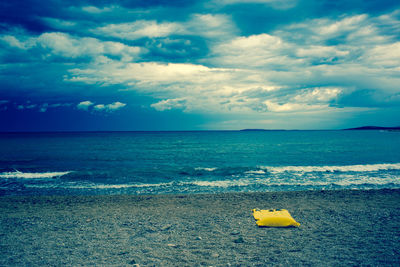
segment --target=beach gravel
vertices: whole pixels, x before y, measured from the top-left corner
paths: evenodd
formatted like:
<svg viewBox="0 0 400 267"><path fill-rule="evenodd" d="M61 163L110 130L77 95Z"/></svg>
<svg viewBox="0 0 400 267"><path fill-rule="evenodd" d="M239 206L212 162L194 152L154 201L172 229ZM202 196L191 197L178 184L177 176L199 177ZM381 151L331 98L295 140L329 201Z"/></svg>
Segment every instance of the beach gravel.
<svg viewBox="0 0 400 267"><path fill-rule="evenodd" d="M302 265L321 266L400 266L400 190L345 190L339 191L279 192L265 193L233 193L200 195L110 196L36 196L0 197L0 266L209 266L263 266L267 265L296 266ZM258 228L251 213L252 208L268 209L273 208L286 208L301 225L297 228Z"/></svg>

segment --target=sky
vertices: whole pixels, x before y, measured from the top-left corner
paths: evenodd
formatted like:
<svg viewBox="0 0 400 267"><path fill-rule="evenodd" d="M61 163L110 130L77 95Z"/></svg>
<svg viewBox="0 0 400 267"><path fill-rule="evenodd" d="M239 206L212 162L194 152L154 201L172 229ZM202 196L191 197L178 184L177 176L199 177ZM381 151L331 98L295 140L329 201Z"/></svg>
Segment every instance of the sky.
<svg viewBox="0 0 400 267"><path fill-rule="evenodd" d="M59 0L0 1L0 131L129 131L170 130L237 130L247 128L278 129L340 129L367 125L400 126L400 2L396 0L203 0L196 1L178 0L117 1Z"/></svg>

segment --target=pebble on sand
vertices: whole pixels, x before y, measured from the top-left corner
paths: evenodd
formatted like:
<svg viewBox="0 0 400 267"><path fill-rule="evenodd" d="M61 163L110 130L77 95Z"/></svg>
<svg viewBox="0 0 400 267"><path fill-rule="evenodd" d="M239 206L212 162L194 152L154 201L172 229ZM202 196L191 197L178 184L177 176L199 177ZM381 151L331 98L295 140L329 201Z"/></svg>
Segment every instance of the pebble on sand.
<svg viewBox="0 0 400 267"><path fill-rule="evenodd" d="M236 239L232 242L237 243L244 243L244 241L243 237L240 237Z"/></svg>

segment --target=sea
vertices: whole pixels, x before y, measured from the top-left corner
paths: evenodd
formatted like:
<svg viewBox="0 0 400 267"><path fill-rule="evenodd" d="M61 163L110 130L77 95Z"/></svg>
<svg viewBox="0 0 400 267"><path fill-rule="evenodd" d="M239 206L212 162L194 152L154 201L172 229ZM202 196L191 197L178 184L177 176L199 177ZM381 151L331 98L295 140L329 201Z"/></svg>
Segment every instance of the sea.
<svg viewBox="0 0 400 267"><path fill-rule="evenodd" d="M368 131L353 130L347 131L194 131L172 132L79 132L35 133L0 133L0 195L109 195L130 194L134 195L161 194L190 194L205 193L285 191L400 188L400 132L372 130Z"/></svg>

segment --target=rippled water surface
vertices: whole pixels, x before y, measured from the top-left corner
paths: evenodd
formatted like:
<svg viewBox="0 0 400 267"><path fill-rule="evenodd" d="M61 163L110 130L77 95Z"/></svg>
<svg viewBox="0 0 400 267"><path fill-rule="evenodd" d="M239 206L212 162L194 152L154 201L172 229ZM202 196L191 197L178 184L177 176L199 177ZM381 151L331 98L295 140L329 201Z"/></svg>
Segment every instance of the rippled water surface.
<svg viewBox="0 0 400 267"><path fill-rule="evenodd" d="M61 194L144 194L236 192L309 190L353 188L357 189L382 188L400 188L400 132L375 131L236 131L204 132L120 132L98 133L28 133L0 134L0 195Z"/></svg>

